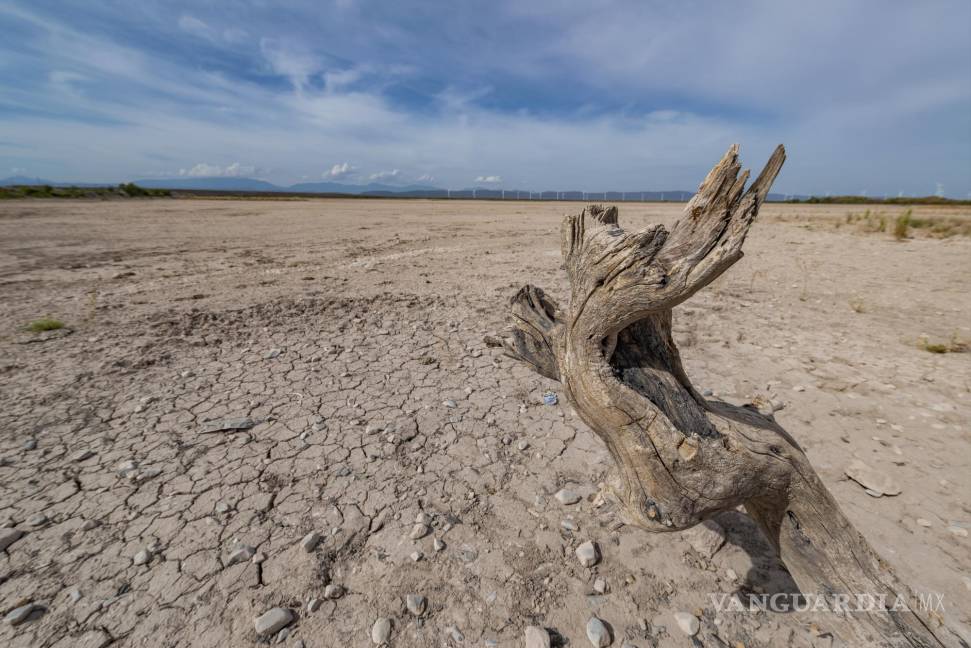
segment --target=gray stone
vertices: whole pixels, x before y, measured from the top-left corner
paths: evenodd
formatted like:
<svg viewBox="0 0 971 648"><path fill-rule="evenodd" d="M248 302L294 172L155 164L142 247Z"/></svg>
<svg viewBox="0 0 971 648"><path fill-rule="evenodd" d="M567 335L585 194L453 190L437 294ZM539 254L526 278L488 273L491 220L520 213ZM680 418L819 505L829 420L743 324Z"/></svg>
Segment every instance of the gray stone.
<svg viewBox="0 0 971 648"><path fill-rule="evenodd" d="M527 440L523 439L518 442L517 447L520 451L524 451L529 448L529 443Z"/></svg>
<svg viewBox="0 0 971 648"><path fill-rule="evenodd" d="M27 524L32 527L38 527L43 525L48 522L48 517L43 513L39 513L27 519Z"/></svg>
<svg viewBox="0 0 971 648"><path fill-rule="evenodd" d="M387 642L390 637L391 631L391 619L384 617L380 617L374 623L371 630L371 640L376 645L381 645Z"/></svg>
<svg viewBox="0 0 971 648"><path fill-rule="evenodd" d="M42 609L42 607L35 603L31 602L14 609L5 616L5 621L12 626L17 626L27 621L33 612L38 609Z"/></svg>
<svg viewBox="0 0 971 648"><path fill-rule="evenodd" d="M537 626L527 626L525 630L525 648L551 648L551 639L548 631L544 628Z"/></svg>
<svg viewBox="0 0 971 648"><path fill-rule="evenodd" d="M597 545L591 541L587 541L577 547L575 553L581 564L585 567L591 567L597 565L600 559L600 556Z"/></svg>
<svg viewBox="0 0 971 648"><path fill-rule="evenodd" d="M607 591L607 584L605 579L599 576L594 582L594 590L599 594L605 594Z"/></svg>
<svg viewBox="0 0 971 648"><path fill-rule="evenodd" d="M450 636L455 643L461 643L465 638L463 633L455 626L447 626L446 631Z"/></svg>
<svg viewBox="0 0 971 648"><path fill-rule="evenodd" d="M581 499L580 495L568 489L561 489L555 494L555 498L563 505L570 505L578 503Z"/></svg>
<svg viewBox="0 0 971 648"><path fill-rule="evenodd" d="M255 549L249 545L237 544L227 558L225 563L227 567L239 563L251 560L255 554Z"/></svg>
<svg viewBox="0 0 971 648"><path fill-rule="evenodd" d="M284 629L280 630L275 639L275 643L279 644L285 641L289 637L290 633L289 627Z"/></svg>
<svg viewBox="0 0 971 648"><path fill-rule="evenodd" d="M101 525L97 520L91 519L86 519L81 526L82 531L91 531Z"/></svg>
<svg viewBox="0 0 971 648"><path fill-rule="evenodd" d="M128 477L134 474L137 470L138 464L133 459L119 463L115 469L119 476L124 477Z"/></svg>
<svg viewBox="0 0 971 648"><path fill-rule="evenodd" d="M259 636L269 636L277 633L292 622L294 618L292 611L286 608L273 608L254 619L255 630Z"/></svg>
<svg viewBox="0 0 971 648"><path fill-rule="evenodd" d="M589 640L595 648L605 648L610 645L612 641L610 636L610 632L602 621L596 617L591 617L586 624L586 633Z"/></svg>
<svg viewBox="0 0 971 648"><path fill-rule="evenodd" d="M432 516L427 513L423 511L418 513L415 520L415 524L430 525L432 522Z"/></svg>
<svg viewBox="0 0 971 648"><path fill-rule="evenodd" d="M427 610L427 598L424 596L416 594L409 594L406 598L406 607L410 613L416 616L421 616Z"/></svg>
<svg viewBox="0 0 971 648"><path fill-rule="evenodd" d="M423 552L419 551L414 551L410 556L410 557L413 562L417 562L421 561L424 557L424 556Z"/></svg>
<svg viewBox="0 0 971 648"><path fill-rule="evenodd" d="M345 590L341 585L332 583L326 586L324 590L324 597L327 599L337 599L344 595Z"/></svg>
<svg viewBox="0 0 971 648"><path fill-rule="evenodd" d="M133 561L134 566L146 565L152 558L152 553L147 549L142 549L134 556Z"/></svg>
<svg viewBox="0 0 971 648"><path fill-rule="evenodd" d="M457 407L456 401L450 399L448 400L443 401L443 405L447 408L451 409Z"/></svg>
<svg viewBox="0 0 971 648"><path fill-rule="evenodd" d="M31 438L24 443L23 448L26 451L31 451L36 449L38 445L37 439Z"/></svg>
<svg viewBox="0 0 971 648"><path fill-rule="evenodd" d="M439 538L435 538L433 542L433 547L436 552L444 550L446 548L446 544L443 540Z"/></svg>
<svg viewBox="0 0 971 648"><path fill-rule="evenodd" d="M264 355L264 359L271 360L269 359L274 359L278 357L282 354L282 350L274 348L270 350Z"/></svg>
<svg viewBox="0 0 971 648"><path fill-rule="evenodd" d="M24 532L18 529L10 527L11 528L6 528L0 529L0 551L4 551L15 542L24 536Z"/></svg>
<svg viewBox="0 0 971 648"><path fill-rule="evenodd" d="M322 603L321 599L315 598L311 598L307 604L307 608L308 612L316 612L320 607Z"/></svg>
<svg viewBox="0 0 971 648"><path fill-rule="evenodd" d="M217 420L205 423L201 431L203 434L226 431L246 430L255 427L256 423L252 418L244 417L245 418Z"/></svg>
<svg viewBox="0 0 971 648"><path fill-rule="evenodd" d="M321 540L320 534L315 531L311 531L301 540L301 545L306 552L309 553L313 552Z"/></svg>
<svg viewBox="0 0 971 648"><path fill-rule="evenodd" d="M702 556L709 559L713 557L724 544L726 540L726 532L718 523L712 520L707 520L686 532L689 544Z"/></svg>
<svg viewBox="0 0 971 648"><path fill-rule="evenodd" d="M692 614L685 612L678 612L674 614L674 618L677 624L682 631L689 636L694 636L700 631L700 623L697 617Z"/></svg>
<svg viewBox="0 0 971 648"><path fill-rule="evenodd" d="M95 456L96 453L90 450L83 450L76 454L73 459L76 462L81 462L91 458L91 457Z"/></svg>
<svg viewBox="0 0 971 648"><path fill-rule="evenodd" d="M82 594L79 589L75 588L70 591L68 595L72 603L76 603L82 598Z"/></svg>
<svg viewBox="0 0 971 648"><path fill-rule="evenodd" d="M422 538L430 532L430 528L424 524L415 524L410 532L409 537L413 540L417 540Z"/></svg>

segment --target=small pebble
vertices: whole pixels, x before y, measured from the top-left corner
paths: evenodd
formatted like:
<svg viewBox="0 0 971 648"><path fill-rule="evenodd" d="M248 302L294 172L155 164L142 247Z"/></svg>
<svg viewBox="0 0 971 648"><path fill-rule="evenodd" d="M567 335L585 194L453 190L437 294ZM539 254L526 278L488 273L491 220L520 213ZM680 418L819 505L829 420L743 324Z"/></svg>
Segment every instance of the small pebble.
<svg viewBox="0 0 971 648"><path fill-rule="evenodd" d="M461 643L465 639L464 635L457 627L453 626L448 626L445 631L450 635L454 642Z"/></svg>
<svg viewBox="0 0 971 648"><path fill-rule="evenodd" d="M694 636L700 631L700 623L698 619L695 615L685 612L678 612L674 614L675 620L682 631L689 636Z"/></svg>
<svg viewBox="0 0 971 648"><path fill-rule="evenodd" d="M435 538L433 542L433 547L436 552L442 551L446 548L446 544L443 540L439 538Z"/></svg>
<svg viewBox="0 0 971 648"><path fill-rule="evenodd" d="M321 599L313 598L308 601L306 608L307 607L308 612L316 612L320 607L322 603Z"/></svg>
<svg viewBox="0 0 971 648"><path fill-rule="evenodd" d="M391 629L391 620L385 617L381 617L376 620L372 627L371 634L371 640L376 645L381 645L387 642L390 637Z"/></svg>
<svg viewBox="0 0 971 648"><path fill-rule="evenodd" d="M23 449L26 451L31 451L36 449L38 444L37 439L31 438L26 441L23 445Z"/></svg>
<svg viewBox="0 0 971 648"><path fill-rule="evenodd" d="M602 621L596 617L591 617L586 624L586 633L589 640L595 648L605 648L611 644L611 639L609 631Z"/></svg>
<svg viewBox="0 0 971 648"><path fill-rule="evenodd" d="M48 521L48 517L44 513L40 513L31 517L27 520L27 524L32 527L38 527L44 525Z"/></svg>
<svg viewBox="0 0 971 648"><path fill-rule="evenodd" d="M419 551L416 551L411 554L410 555L411 560L414 562L418 562L422 560L424 556L423 552Z"/></svg>
<svg viewBox="0 0 971 648"><path fill-rule="evenodd" d="M261 636L266 636L273 635L277 633L292 622L294 618L292 611L286 608L273 608L254 619L254 624L257 634Z"/></svg>
<svg viewBox="0 0 971 648"><path fill-rule="evenodd" d="M917 524L922 527L930 527L932 526L932 522L926 519L922 518L917 518L916 521Z"/></svg>
<svg viewBox="0 0 971 648"><path fill-rule="evenodd" d="M594 590L599 594L605 594L607 590L607 584L604 578L598 577L594 582Z"/></svg>
<svg viewBox="0 0 971 648"><path fill-rule="evenodd" d="M600 559L598 548L593 542L587 541L577 547L575 553L581 564L585 567L591 567L596 565Z"/></svg>
<svg viewBox="0 0 971 648"><path fill-rule="evenodd" d="M450 399L448 400L443 401L443 405L447 408L451 409L457 407L456 401Z"/></svg>
<svg viewBox="0 0 971 648"><path fill-rule="evenodd" d="M416 594L409 594L406 598L406 607L410 613L416 616L421 616L427 608L427 598L424 596Z"/></svg>
<svg viewBox="0 0 971 648"><path fill-rule="evenodd" d="M417 540L422 538L428 534L430 530L428 526L424 524L415 524L410 532L409 537L413 540Z"/></svg>
<svg viewBox="0 0 971 648"><path fill-rule="evenodd" d="M324 590L324 597L328 599L336 599L341 597L344 593L344 588L340 585L331 583L326 586Z"/></svg>
<svg viewBox="0 0 971 648"><path fill-rule="evenodd" d="M523 439L524 440L520 440L517 444L517 448L521 451L528 449L530 444L527 440Z"/></svg>
<svg viewBox="0 0 971 648"><path fill-rule="evenodd" d="M320 534L315 531L311 531L301 540L301 545L306 552L309 553L313 552L321 540Z"/></svg>
<svg viewBox="0 0 971 648"><path fill-rule="evenodd" d="M133 561L134 566L138 566L146 564L151 560L152 556L151 552L147 549L142 549L134 556Z"/></svg>
<svg viewBox="0 0 971 648"><path fill-rule="evenodd" d="M25 622L35 610L41 607L35 603L31 602L14 609L5 616L5 621L12 626L17 626Z"/></svg>
<svg viewBox="0 0 971 648"><path fill-rule="evenodd" d="M575 492L567 489L561 489L555 494L555 498L563 505L570 505L578 503L581 499L581 496Z"/></svg>
<svg viewBox="0 0 971 648"><path fill-rule="evenodd" d="M527 626L525 630L525 648L551 648L551 639L548 631L544 628L537 626Z"/></svg>
<svg viewBox="0 0 971 648"><path fill-rule="evenodd" d="M226 566L230 566L241 562L245 562L251 560L255 554L255 549L251 546L239 544L235 546L229 555L226 560Z"/></svg>

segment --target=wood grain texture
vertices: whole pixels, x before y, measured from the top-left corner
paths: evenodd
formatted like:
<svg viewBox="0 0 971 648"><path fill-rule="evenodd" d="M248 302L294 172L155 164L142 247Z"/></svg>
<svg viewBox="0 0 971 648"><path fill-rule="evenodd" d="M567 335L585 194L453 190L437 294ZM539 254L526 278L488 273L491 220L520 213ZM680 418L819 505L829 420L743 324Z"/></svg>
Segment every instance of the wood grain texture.
<svg viewBox="0 0 971 648"><path fill-rule="evenodd" d="M543 375L559 381L582 420L603 440L617 464L609 486L629 522L655 532L687 529L716 514L742 506L757 521L804 594L887 596L888 608L901 596L910 609L848 614L840 619L839 634L852 646L933 646L966 644L920 607L919 601L853 527L814 470L798 443L772 418L752 408L707 400L695 390L684 370L672 334L672 309L714 280L741 258L745 238L786 157L780 144L756 180L747 189L748 171L742 173L735 144L710 172L670 232L658 224L631 233L620 228L618 208L593 205L564 219L561 229L561 250L570 285L570 304L563 310L539 288L526 285L510 300L510 328L485 340Z"/></svg>

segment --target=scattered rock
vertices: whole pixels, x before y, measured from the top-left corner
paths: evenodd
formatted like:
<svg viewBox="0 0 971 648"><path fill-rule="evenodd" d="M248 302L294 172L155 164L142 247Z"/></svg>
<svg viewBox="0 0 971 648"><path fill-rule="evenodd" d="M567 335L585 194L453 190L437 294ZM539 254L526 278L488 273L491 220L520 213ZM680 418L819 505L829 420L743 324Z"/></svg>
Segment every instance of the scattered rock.
<svg viewBox="0 0 971 648"><path fill-rule="evenodd" d="M893 496L900 494L901 490L892 480L889 476L870 467L859 459L854 459L844 471L847 476L862 486L863 486L867 493L875 497L879 497L884 495Z"/></svg>
<svg viewBox="0 0 971 648"><path fill-rule="evenodd" d="M931 521L924 518L917 518L916 521L917 525L921 526L922 527L929 527L933 526Z"/></svg>
<svg viewBox="0 0 971 648"><path fill-rule="evenodd" d="M589 640L595 648L605 648L611 644L610 632L602 621L596 617L591 617L586 624L586 633Z"/></svg>
<svg viewBox="0 0 971 648"><path fill-rule="evenodd" d="M138 566L145 565L150 561L152 557L152 553L147 549L142 549L134 556L133 561L133 565Z"/></svg>
<svg viewBox="0 0 971 648"><path fill-rule="evenodd" d="M384 617L379 617L372 626L371 635L371 640L376 645L381 645L387 642L390 637L391 629L391 619Z"/></svg>
<svg viewBox="0 0 971 648"><path fill-rule="evenodd" d="M455 626L447 626L446 631L453 640L453 641L457 643L461 643L465 638L463 633Z"/></svg>
<svg viewBox="0 0 971 648"><path fill-rule="evenodd" d="M216 503L215 508L215 512L222 514L229 512L231 510L231 506L227 503L221 501Z"/></svg>
<svg viewBox="0 0 971 648"><path fill-rule="evenodd" d="M595 579L593 587L596 592L601 595L607 593L607 584L605 578L599 577Z"/></svg>
<svg viewBox="0 0 971 648"><path fill-rule="evenodd" d="M948 531L957 536L962 537L968 537L968 530L962 527L956 525L952 525L948 527Z"/></svg>
<svg viewBox="0 0 971 648"><path fill-rule="evenodd" d="M77 603L82 598L82 594L79 589L73 588L68 595L72 603Z"/></svg>
<svg viewBox="0 0 971 648"><path fill-rule="evenodd" d="M259 636L267 636L275 634L293 622L294 616L291 610L277 607L271 609L254 619L255 630Z"/></svg>
<svg viewBox="0 0 971 648"><path fill-rule="evenodd" d="M23 449L26 451L32 451L36 449L38 445L37 439L31 438L26 441L23 445Z"/></svg>
<svg viewBox="0 0 971 648"><path fill-rule="evenodd" d="M724 544L726 540L726 532L718 523L712 520L707 520L686 532L686 534L689 544L702 556L709 559L713 557Z"/></svg>
<svg viewBox="0 0 971 648"><path fill-rule="evenodd" d="M553 406L557 405L558 401L557 395L553 392L544 392L543 398L544 404L548 406Z"/></svg>
<svg viewBox="0 0 971 648"><path fill-rule="evenodd" d="M256 422L248 417L243 418L218 420L208 422L204 424L200 432L203 434L227 431L247 430L255 426Z"/></svg>
<svg viewBox="0 0 971 648"><path fill-rule="evenodd" d="M74 456L73 461L76 462L81 462L94 457L96 453L90 449L81 451Z"/></svg>
<svg viewBox="0 0 971 648"><path fill-rule="evenodd" d="M331 583L326 586L324 590L324 597L327 599L337 599L341 597L345 592L344 588L340 585Z"/></svg>
<svg viewBox="0 0 971 648"><path fill-rule="evenodd" d="M24 536L24 532L18 529L10 527L11 528L6 528L0 529L0 551L4 551L15 542Z"/></svg>
<svg viewBox="0 0 971 648"><path fill-rule="evenodd" d="M225 563L227 567L239 563L251 560L255 554L255 549L249 545L237 544L226 559Z"/></svg>
<svg viewBox="0 0 971 648"><path fill-rule="evenodd" d="M282 350L275 348L270 350L264 355L264 359L269 360L274 359L278 357L282 354Z"/></svg>
<svg viewBox="0 0 971 648"><path fill-rule="evenodd" d="M527 440L523 439L524 440L520 440L517 444L517 448L521 451L524 451L529 448L530 444Z"/></svg>
<svg viewBox="0 0 971 648"><path fill-rule="evenodd" d="M317 598L311 598L307 604L307 608L308 612L316 612L320 607L322 603L321 599Z"/></svg>
<svg viewBox="0 0 971 648"><path fill-rule="evenodd" d="M421 616L427 610L427 598L424 596L416 594L409 594L406 598L406 607L410 613L416 616Z"/></svg>
<svg viewBox="0 0 971 648"><path fill-rule="evenodd" d="M122 477L129 477L136 473L139 464L133 460L128 460L118 464L116 467L117 474Z"/></svg>
<svg viewBox="0 0 971 648"><path fill-rule="evenodd" d="M416 551L411 554L410 553L410 557L413 562L417 562L423 559L424 555L422 551Z"/></svg>
<svg viewBox="0 0 971 648"><path fill-rule="evenodd" d="M450 399L443 401L443 405L447 408L452 409L457 407L457 405L455 401Z"/></svg>
<svg viewBox="0 0 971 648"><path fill-rule="evenodd" d="M674 614L674 618L678 626L683 632L689 636L694 636L700 631L700 623L697 617L692 614L685 612L678 612Z"/></svg>
<svg viewBox="0 0 971 648"><path fill-rule="evenodd" d="M94 519L86 519L81 526L82 531L90 531L100 526L100 522Z"/></svg>
<svg viewBox="0 0 971 648"><path fill-rule="evenodd" d="M433 547L436 552L442 551L446 548L446 544L443 540L439 538L435 538L433 542Z"/></svg>
<svg viewBox="0 0 971 648"><path fill-rule="evenodd" d="M585 567L592 567L599 563L600 557L597 545L591 541L587 541L577 547L575 553L581 564Z"/></svg>
<svg viewBox="0 0 971 648"><path fill-rule="evenodd" d="M561 489L555 494L555 498L563 505L570 505L578 503L581 499L580 495L573 491L568 489Z"/></svg>
<svg viewBox="0 0 971 648"><path fill-rule="evenodd" d="M39 609L44 609L43 607L33 602L30 602L14 609L5 616L5 621L12 626L17 626L28 620L32 613Z"/></svg>
<svg viewBox="0 0 971 648"><path fill-rule="evenodd" d="M422 538L426 536L430 531L430 529L427 525L419 523L414 525L409 535L412 540L417 540Z"/></svg>
<svg viewBox="0 0 971 648"><path fill-rule="evenodd" d="M548 631L544 628L537 626L527 626L525 630L525 648L551 648L551 639Z"/></svg>
<svg viewBox="0 0 971 648"><path fill-rule="evenodd" d="M313 552L321 540L320 534L315 531L311 531L301 540L301 545L306 552L309 553Z"/></svg>
<svg viewBox="0 0 971 648"><path fill-rule="evenodd" d="M42 513L38 513L30 517L27 521L28 526L35 527L40 527L48 522L48 518L46 514Z"/></svg>

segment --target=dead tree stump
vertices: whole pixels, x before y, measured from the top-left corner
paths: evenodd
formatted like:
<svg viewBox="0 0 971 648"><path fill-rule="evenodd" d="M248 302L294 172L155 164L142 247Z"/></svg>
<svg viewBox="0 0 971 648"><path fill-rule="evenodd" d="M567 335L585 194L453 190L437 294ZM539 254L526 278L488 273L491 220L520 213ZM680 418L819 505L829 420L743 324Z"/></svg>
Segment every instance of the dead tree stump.
<svg viewBox="0 0 971 648"><path fill-rule="evenodd" d="M713 168L670 231L658 224L632 233L619 228L617 207L589 206L580 214L565 217L561 230L561 250L570 284L570 304L563 310L539 288L526 284L510 301L511 326L498 336L485 340L543 375L560 382L580 417L605 443L617 465L610 486L629 522L651 531L685 530L718 513L743 505L768 537L803 593L827 596L886 595L885 610L849 614L838 621L837 631L850 645L929 646L967 645L921 609L918 600L850 523L794 439L771 418L755 410L703 398L689 381L672 337L672 309L711 282L741 258L744 240L786 156L779 145L759 177L746 189L749 171L740 172L737 144ZM900 595L910 609L891 609Z"/></svg>

